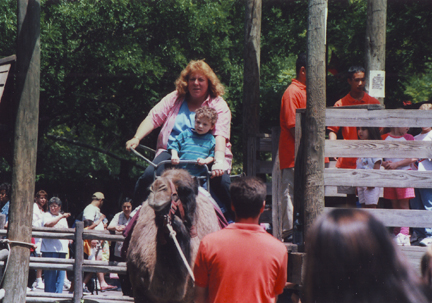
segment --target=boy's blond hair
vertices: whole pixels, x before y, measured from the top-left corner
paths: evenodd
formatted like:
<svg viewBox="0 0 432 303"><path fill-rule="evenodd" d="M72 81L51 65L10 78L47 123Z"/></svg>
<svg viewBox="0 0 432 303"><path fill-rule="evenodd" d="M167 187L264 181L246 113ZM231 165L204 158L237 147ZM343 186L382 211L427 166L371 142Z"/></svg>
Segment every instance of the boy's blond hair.
<svg viewBox="0 0 432 303"><path fill-rule="evenodd" d="M209 119L212 125L215 125L216 121L217 123L218 116L217 111L213 108L207 107L209 106L203 106L205 107L201 107L196 110L196 118L201 118L201 117Z"/></svg>

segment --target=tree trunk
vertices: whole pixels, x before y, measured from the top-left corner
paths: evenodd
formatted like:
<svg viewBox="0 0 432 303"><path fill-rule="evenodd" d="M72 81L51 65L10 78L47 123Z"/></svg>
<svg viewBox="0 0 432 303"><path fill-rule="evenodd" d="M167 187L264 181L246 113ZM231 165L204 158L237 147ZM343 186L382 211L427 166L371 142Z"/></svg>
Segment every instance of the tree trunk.
<svg viewBox="0 0 432 303"><path fill-rule="evenodd" d="M368 0L367 13L366 40L365 59L366 67L365 65L366 73L366 90L370 91L369 83L370 75L370 71L373 70L385 71L385 59L386 37L386 27L387 5L387 0ZM381 104L384 104L384 98L378 98Z"/></svg>
<svg viewBox="0 0 432 303"><path fill-rule="evenodd" d="M325 131L326 88L326 61L325 57L327 9L327 0L309 0L308 23L308 49L307 53L308 61L306 71L307 79L306 83L307 89L307 103L305 119L302 128L302 141L304 137L303 160L304 158L304 169L302 181L304 188L304 217L305 229L306 235L314 219L323 211L324 205L324 153Z"/></svg>
<svg viewBox="0 0 432 303"><path fill-rule="evenodd" d="M256 165L256 154L247 149L249 136L256 135L259 131L259 98L260 92L259 88L260 84L260 42L261 26L262 4L262 0L247 0L245 12L245 34L244 67L243 105L243 168L247 175L253 175L255 170L252 166ZM248 166L248 157L251 163L255 163Z"/></svg>
<svg viewBox="0 0 432 303"><path fill-rule="evenodd" d="M37 141L39 106L40 76L40 0L18 0L17 19L17 73L16 100L18 107L15 128L13 166L11 203L9 213L9 227L8 236L9 240L31 243L33 202L35 183L35 176L37 152ZM11 249L8 268L5 274L4 285L6 292L3 302L8 303L25 302L28 278L30 247L18 244L12 244Z"/></svg>

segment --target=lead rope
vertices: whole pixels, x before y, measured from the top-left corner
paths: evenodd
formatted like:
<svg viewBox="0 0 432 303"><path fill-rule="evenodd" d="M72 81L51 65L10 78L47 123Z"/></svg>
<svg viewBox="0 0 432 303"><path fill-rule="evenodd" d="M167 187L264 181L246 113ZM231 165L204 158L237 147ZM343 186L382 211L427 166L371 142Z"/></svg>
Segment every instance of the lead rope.
<svg viewBox="0 0 432 303"><path fill-rule="evenodd" d="M6 243L7 245L8 250L10 253L11 249L10 244L15 244L27 246L32 247L34 247L33 243L30 243L18 241L12 241L8 239L2 239L1 241L0 239L0 243ZM6 272L8 267L9 261L9 254L8 254L5 266L4 271L2 278L0 282L0 285L2 285L4 278Z"/></svg>
<svg viewBox="0 0 432 303"><path fill-rule="evenodd" d="M193 272L186 259L182 250L181 249L177 239L176 238L176 233L172 227L170 221L167 225L167 227L170 233L170 237L173 239L175 244L184 263L194 283L195 283L195 278Z"/></svg>

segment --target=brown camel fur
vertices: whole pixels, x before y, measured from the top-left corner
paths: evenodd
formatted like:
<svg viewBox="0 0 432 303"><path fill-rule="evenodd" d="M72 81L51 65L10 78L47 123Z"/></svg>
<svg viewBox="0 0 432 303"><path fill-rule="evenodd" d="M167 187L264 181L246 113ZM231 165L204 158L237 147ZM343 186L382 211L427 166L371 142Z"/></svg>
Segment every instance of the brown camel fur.
<svg viewBox="0 0 432 303"><path fill-rule="evenodd" d="M186 170L178 169L172 169L166 171L154 181L151 187L151 193L147 201L143 202L139 217L133 231L127 257L127 266L136 303L152 302L157 303L180 303L193 302L193 282L177 250L173 241L169 236L167 229L163 224L163 216L168 213L171 203L171 189L169 179L173 182L185 210L185 217L181 221L178 211L173 220L173 227L177 234L177 238L191 268L193 267L200 241L206 235L220 229L213 205L203 195L199 194L197 182ZM196 229L197 236L191 238L191 228L192 224Z"/></svg>

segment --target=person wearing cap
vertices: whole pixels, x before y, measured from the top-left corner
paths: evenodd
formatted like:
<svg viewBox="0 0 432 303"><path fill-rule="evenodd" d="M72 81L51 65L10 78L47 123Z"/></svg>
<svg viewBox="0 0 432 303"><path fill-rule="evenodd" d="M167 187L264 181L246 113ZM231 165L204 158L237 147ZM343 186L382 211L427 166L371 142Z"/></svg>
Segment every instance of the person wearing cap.
<svg viewBox="0 0 432 303"><path fill-rule="evenodd" d="M83 220L90 220L94 223L86 228L88 229L101 230L105 229L107 225L105 221L106 221L106 215L102 214L100 210L103 204L105 197L103 193L99 192L95 192L92 196L92 202L84 209L83 214ZM108 285L106 281L103 273L97 273L97 276L100 283L101 290L103 291L117 288L116 286ZM107 241L101 241L102 252L109 251L109 246ZM109 257L108 258L104 261L108 261ZM104 258L101 259L104 260Z"/></svg>

